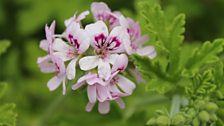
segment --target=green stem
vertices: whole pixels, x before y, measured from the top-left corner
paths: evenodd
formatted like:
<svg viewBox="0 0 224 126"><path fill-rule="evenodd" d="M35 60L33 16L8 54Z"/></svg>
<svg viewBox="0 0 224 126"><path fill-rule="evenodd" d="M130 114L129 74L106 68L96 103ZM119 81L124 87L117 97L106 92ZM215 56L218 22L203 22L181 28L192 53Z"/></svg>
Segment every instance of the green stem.
<svg viewBox="0 0 224 126"><path fill-rule="evenodd" d="M179 112L181 103L181 99L180 95L177 95L177 94L173 96L172 99L171 106L170 115L171 119L175 114Z"/></svg>

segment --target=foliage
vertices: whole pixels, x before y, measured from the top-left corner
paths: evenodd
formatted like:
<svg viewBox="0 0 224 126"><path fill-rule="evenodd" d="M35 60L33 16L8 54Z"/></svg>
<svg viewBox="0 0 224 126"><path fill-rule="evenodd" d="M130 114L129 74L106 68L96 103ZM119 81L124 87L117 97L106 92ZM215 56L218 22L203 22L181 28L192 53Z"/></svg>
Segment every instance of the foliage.
<svg viewBox="0 0 224 126"><path fill-rule="evenodd" d="M155 41L158 51L157 61L152 61L146 57L142 57L137 55L133 55L132 58L135 64L148 82L147 89L150 91L157 91L157 92L173 98L170 113L167 110L159 111L156 116L151 118L147 123L149 125L192 125L196 126L201 125L217 125L223 123L222 112L218 114L218 109L223 109L223 106L216 105L223 99L222 95L223 87L223 64L218 54L223 53L224 39L217 39L212 42L204 42L201 46L194 49L191 46L192 54L187 57L183 55L188 55L190 54L184 54L185 44L182 44L183 40L184 22L184 15L180 14L176 16L171 20L168 19L169 16L165 15L165 13L157 3L153 3L141 2L142 17L146 20L147 33L151 36L151 41ZM185 105L182 102L183 98L188 99ZM182 98L175 99L175 95L181 96ZM192 116L189 112L194 113ZM183 62L182 58L186 60Z"/></svg>
<svg viewBox="0 0 224 126"><path fill-rule="evenodd" d="M162 122L176 125L194 123L194 125L201 123L201 119L204 121L217 117L216 121L208 121L207 126L211 122L216 126L223 126L224 112L223 94L224 90L223 85L224 80L223 69L224 58L223 47L223 39L214 39L224 37L224 16L219 12L224 12L224 4L223 0L203 0L199 1L191 0L144 0L129 0L128 2L123 0L104 0L113 10L118 9L135 19L138 20L144 33L149 34L150 38L150 42L145 44L155 45L158 53L157 57L153 60L135 55L131 58L138 67L145 79L145 84L138 85L137 89L131 97L126 99L127 105L125 110L120 110L113 103L111 107L111 113L103 116L98 114L95 107L93 113L87 113L83 110L86 102L84 97L85 91L81 91L74 93L68 93L66 97L61 97L61 91L50 93L47 89L46 83L51 75L48 76L41 74L37 67L36 62L37 56L45 54L38 47L39 41L44 35L43 27L48 21L48 25L54 18L58 23L56 32L62 32L63 26L63 20L73 15L77 9L78 13L90 6L91 1L83 0L70 0L66 1L60 0L0 0L0 39L10 41L11 45L5 54L2 48L2 41L0 43L0 81L8 82L8 84L0 84L0 111L7 111L9 116L15 117L15 112L18 113L17 126L39 126L46 125L50 126L79 125L84 125L100 126L98 125L112 126L116 125L123 126L138 126L147 124L151 124L156 121L160 123ZM188 105L184 106L182 102L175 101L180 104L179 112L174 111L173 117L170 117L172 105L172 98L175 93L181 96L179 100L188 99ZM218 110L212 113L203 104L218 105ZM14 119L10 117L6 119L12 125ZM198 41L215 40L204 43ZM17 107L15 108L11 102L15 103ZM90 22L88 19L83 22ZM141 6L137 6L140 1ZM0 121L2 116L0 112Z"/></svg>

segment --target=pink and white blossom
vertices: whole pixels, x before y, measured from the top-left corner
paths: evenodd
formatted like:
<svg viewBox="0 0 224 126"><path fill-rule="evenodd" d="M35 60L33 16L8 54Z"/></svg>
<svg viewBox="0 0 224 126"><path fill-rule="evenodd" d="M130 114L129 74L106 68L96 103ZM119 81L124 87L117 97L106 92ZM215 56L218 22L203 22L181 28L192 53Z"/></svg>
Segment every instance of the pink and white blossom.
<svg viewBox="0 0 224 126"><path fill-rule="evenodd" d="M53 49L58 56L65 61L71 60L68 65L66 70L67 72L67 78L70 80L74 79L76 74L76 62L78 61L79 55L83 53L88 49L90 44L90 40L85 30L80 28L80 24L75 22L72 22L67 28L65 32L65 36L68 41L68 42L63 41L61 38L57 38L53 44Z"/></svg>
<svg viewBox="0 0 224 126"><path fill-rule="evenodd" d="M50 54L44 57L38 58L38 61L37 62L42 72L47 73L55 73L56 75L48 81L47 85L50 91L53 91L58 88L61 83L62 83L63 91L63 95L65 95L66 91L65 80L66 82L66 72L64 63L60 58L53 54Z"/></svg>
<svg viewBox="0 0 224 126"><path fill-rule="evenodd" d="M95 20L98 21L100 20L106 22L104 23L109 23L111 29L114 28L114 27L119 25L119 18L120 12L112 12L108 6L103 2L93 2L91 5L91 10Z"/></svg>
<svg viewBox="0 0 224 126"><path fill-rule="evenodd" d="M130 36L130 43L125 44L125 48L127 52L129 55L135 53L136 53L142 56L147 56L152 59L158 54L156 52L154 46L143 46L145 43L149 41L149 39L148 35L145 35L141 36L141 31L140 26L138 22L134 22L131 18L126 18L122 16L120 16L119 19L122 26L126 27L127 30Z"/></svg>
<svg viewBox="0 0 224 126"><path fill-rule="evenodd" d="M101 21L97 21L96 23L92 24L86 26L85 29L89 34L90 37L91 45L95 50L96 56L86 56L79 60L79 64L81 69L86 71L98 67L98 71L99 77L104 79L107 80L109 79L111 73L111 69L110 64L114 64L114 62L119 53L124 52L124 44L131 40L129 40L129 36L125 28L121 26L114 27L110 34L105 23Z"/></svg>

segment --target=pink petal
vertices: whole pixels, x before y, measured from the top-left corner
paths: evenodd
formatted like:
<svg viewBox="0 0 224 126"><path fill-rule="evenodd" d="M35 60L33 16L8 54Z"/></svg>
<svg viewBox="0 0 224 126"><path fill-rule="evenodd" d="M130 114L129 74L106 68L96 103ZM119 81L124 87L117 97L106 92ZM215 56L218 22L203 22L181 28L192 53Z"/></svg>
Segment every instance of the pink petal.
<svg viewBox="0 0 224 126"><path fill-rule="evenodd" d="M125 70L128 64L128 57L124 54L119 54L121 55L117 56L117 58L114 65L113 65L112 69L112 73L116 72L117 71L121 71Z"/></svg>
<svg viewBox="0 0 224 126"><path fill-rule="evenodd" d="M123 100L120 98L119 98L115 100L117 104L118 104L121 109L124 109L125 108L125 104Z"/></svg>
<svg viewBox="0 0 224 126"><path fill-rule="evenodd" d="M107 86L98 85L96 86L97 88L97 95L98 99L100 102L104 102L107 98L112 98L112 96L110 94L109 90Z"/></svg>
<svg viewBox="0 0 224 126"><path fill-rule="evenodd" d="M95 20L98 20L98 15L103 14L105 12L110 12L111 11L107 5L105 3L101 2L93 2L91 5L91 10L94 16Z"/></svg>
<svg viewBox="0 0 224 126"><path fill-rule="evenodd" d="M76 63L78 59L76 58L75 58L71 61L70 62L67 67L66 71L67 77L69 80L75 79L76 73Z"/></svg>
<svg viewBox="0 0 224 126"><path fill-rule="evenodd" d="M95 103L92 103L88 102L88 104L86 106L86 111L88 112L92 111L93 107L94 107Z"/></svg>
<svg viewBox="0 0 224 126"><path fill-rule="evenodd" d="M96 76L98 75L94 74L89 73L79 78L76 84L75 83L72 87L73 90L76 90L85 84L85 80L86 81L90 79L98 77Z"/></svg>
<svg viewBox="0 0 224 126"><path fill-rule="evenodd" d="M99 59L99 57L97 56L88 56L81 58L79 61L79 63L80 69L86 71L94 68L98 65Z"/></svg>
<svg viewBox="0 0 224 126"><path fill-rule="evenodd" d="M84 82L80 82L82 83L77 83L72 86L72 90L76 90L85 84Z"/></svg>
<svg viewBox="0 0 224 126"><path fill-rule="evenodd" d="M96 75L96 77L91 77L93 78L86 79L86 81L89 85L93 85L97 83L98 84L103 85L101 86L105 86L108 84L105 82L100 78Z"/></svg>
<svg viewBox="0 0 224 126"><path fill-rule="evenodd" d="M134 41L132 43L135 47L140 48L144 43L149 41L149 36L148 35L144 35L138 38Z"/></svg>
<svg viewBox="0 0 224 126"><path fill-rule="evenodd" d="M41 72L46 73L51 73L56 71L56 68L54 64L48 62L52 61L51 60L50 56L48 55L43 57L38 58L38 62L37 60L38 64L39 68L40 68Z"/></svg>
<svg viewBox="0 0 224 126"><path fill-rule="evenodd" d="M63 79L63 77L60 77L60 78L56 76L54 77L49 80L47 85L50 91L53 91L58 88L61 83Z"/></svg>
<svg viewBox="0 0 224 126"><path fill-rule="evenodd" d="M138 54L142 56L147 56L152 59L157 55L157 54L153 46L146 46L146 47L138 49L136 52Z"/></svg>
<svg viewBox="0 0 224 126"><path fill-rule="evenodd" d="M101 58L100 61L98 65L98 73L100 78L107 80L110 78L111 72L111 68L109 62L105 61L104 62Z"/></svg>
<svg viewBox="0 0 224 126"><path fill-rule="evenodd" d="M91 85L87 86L87 92L90 104L91 103L95 103L96 101L96 85Z"/></svg>
<svg viewBox="0 0 224 126"><path fill-rule="evenodd" d="M106 102L99 102L98 109L98 111L102 114L107 114L108 113L110 109L110 105L108 101L104 101Z"/></svg>
<svg viewBox="0 0 224 126"><path fill-rule="evenodd" d="M132 93L136 86L135 85L133 82L123 76L119 75L118 74L119 79L118 80L118 84L117 84L120 88L121 89L126 93L128 94L132 94Z"/></svg>

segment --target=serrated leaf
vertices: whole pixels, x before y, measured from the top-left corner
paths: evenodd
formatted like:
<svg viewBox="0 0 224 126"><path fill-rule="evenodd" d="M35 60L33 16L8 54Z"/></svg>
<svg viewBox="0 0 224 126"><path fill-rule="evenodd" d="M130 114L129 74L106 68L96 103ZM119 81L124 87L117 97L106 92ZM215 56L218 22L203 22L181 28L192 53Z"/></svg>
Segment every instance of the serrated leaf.
<svg viewBox="0 0 224 126"><path fill-rule="evenodd" d="M164 47L168 50L169 55L168 60L169 63L168 72L175 75L179 70L180 50L180 46L182 43L184 38L183 34L185 30L184 26L185 22L185 16L184 14L180 14L173 18L173 20L170 20L170 17L166 15L158 4L151 4L144 2L141 4L142 8L142 15L144 19L145 19L147 23L146 24L148 32L151 38L151 41L160 41Z"/></svg>
<svg viewBox="0 0 224 126"><path fill-rule="evenodd" d="M0 126L15 126L16 124L16 119L17 115L14 111L15 107L15 104L7 104L0 106Z"/></svg>
<svg viewBox="0 0 224 126"><path fill-rule="evenodd" d="M0 40L0 55L2 55L10 45L10 41L8 40Z"/></svg>
<svg viewBox="0 0 224 126"><path fill-rule="evenodd" d="M145 56L145 57L140 56L136 54L135 54L131 56L131 60L133 61L137 68L142 74L143 78L147 80L148 82L147 89L145 90L151 91L155 91L162 94L166 93L168 91L174 87L172 87L173 85L169 83L173 81L164 73L161 72L163 71L159 69L162 68L157 65L152 63L152 62L149 58Z"/></svg>
<svg viewBox="0 0 224 126"><path fill-rule="evenodd" d="M224 40L222 39L218 39L213 42L206 42L199 48L195 49L192 55L189 59L186 64L186 68L185 70L193 76L200 68L202 66L207 63L214 62L218 60L220 58L216 55L218 54L223 50Z"/></svg>

